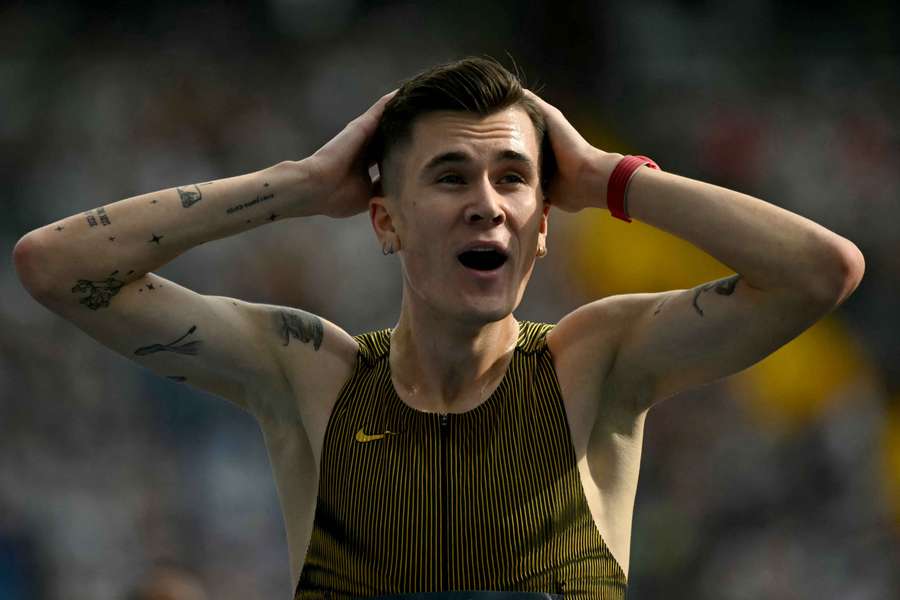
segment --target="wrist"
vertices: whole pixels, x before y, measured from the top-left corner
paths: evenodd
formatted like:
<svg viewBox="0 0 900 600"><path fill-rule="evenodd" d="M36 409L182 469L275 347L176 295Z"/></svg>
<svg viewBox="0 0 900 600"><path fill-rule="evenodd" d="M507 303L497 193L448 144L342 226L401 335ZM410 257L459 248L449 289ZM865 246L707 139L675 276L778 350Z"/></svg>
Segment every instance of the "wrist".
<svg viewBox="0 0 900 600"><path fill-rule="evenodd" d="M659 169L658 165L648 157L640 155L627 155L622 159L618 161L609 178L606 201L607 207L612 216L627 222L633 221L629 216L627 204L628 189L631 179L643 165L653 169Z"/></svg>
<svg viewBox="0 0 900 600"><path fill-rule="evenodd" d="M617 153L604 152L600 151L591 161L590 166L592 184L590 188L596 191L591 194L591 207L607 209L607 195L609 179L613 171L624 155Z"/></svg>
<svg viewBox="0 0 900 600"><path fill-rule="evenodd" d="M322 208L315 205L316 199L320 196L314 193L313 173L312 164L306 159L298 161L283 161L265 169L258 173L274 188L273 192L278 195L283 195L287 200L287 210L282 209L287 217L305 217L323 214Z"/></svg>

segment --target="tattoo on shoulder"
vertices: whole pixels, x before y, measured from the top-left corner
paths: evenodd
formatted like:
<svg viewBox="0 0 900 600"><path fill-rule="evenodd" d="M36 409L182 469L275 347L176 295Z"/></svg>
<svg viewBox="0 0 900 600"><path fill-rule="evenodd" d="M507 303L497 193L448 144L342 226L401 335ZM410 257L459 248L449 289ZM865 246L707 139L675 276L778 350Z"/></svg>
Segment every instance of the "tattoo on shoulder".
<svg viewBox="0 0 900 600"><path fill-rule="evenodd" d="M695 290L693 301L693 306L700 316L703 316L703 312L697 302L699 295L712 289L719 295L732 295L738 282L742 278L742 274L737 274L699 286Z"/></svg>
<svg viewBox="0 0 900 600"><path fill-rule="evenodd" d="M323 339L324 329L321 319L316 315L297 309L292 310L279 310L275 316L276 326L282 338L284 346L288 346L292 337L306 343L312 342L316 352L320 347Z"/></svg>
<svg viewBox="0 0 900 600"><path fill-rule="evenodd" d="M197 355L203 343L202 340L197 340L181 343L180 342L195 332L198 326L193 325L185 334L173 341L165 344L159 344L157 343L141 347L135 350L134 354L141 356L159 352L173 352L178 354L193 355Z"/></svg>
<svg viewBox="0 0 900 600"><path fill-rule="evenodd" d="M111 273L106 279L97 281L83 279L79 279L76 284L71 290L72 293L85 293L88 295L79 299L79 302L92 310L97 310L103 307L108 307L111 298L117 294L125 283L122 280L117 278L118 270Z"/></svg>

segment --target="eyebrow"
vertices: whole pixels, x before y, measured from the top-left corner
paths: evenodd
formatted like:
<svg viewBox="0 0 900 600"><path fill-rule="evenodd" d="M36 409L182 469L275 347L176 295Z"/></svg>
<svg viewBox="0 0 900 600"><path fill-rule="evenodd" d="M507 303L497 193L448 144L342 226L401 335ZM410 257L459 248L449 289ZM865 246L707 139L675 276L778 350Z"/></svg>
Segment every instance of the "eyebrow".
<svg viewBox="0 0 900 600"><path fill-rule="evenodd" d="M451 151L439 154L429 160L422 169L423 174L447 164L471 163L473 160L469 154L459 151ZM521 163L531 170L534 170L534 163L529 157L517 151L510 149L498 151L494 156L495 161L506 161L511 160Z"/></svg>

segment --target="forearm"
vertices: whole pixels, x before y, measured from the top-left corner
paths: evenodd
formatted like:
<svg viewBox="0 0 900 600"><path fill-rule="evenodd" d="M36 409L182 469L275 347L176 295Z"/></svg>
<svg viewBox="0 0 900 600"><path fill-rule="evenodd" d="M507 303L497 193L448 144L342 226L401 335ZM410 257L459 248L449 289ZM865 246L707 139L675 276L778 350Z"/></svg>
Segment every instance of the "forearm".
<svg viewBox="0 0 900 600"><path fill-rule="evenodd" d="M764 290L778 289L809 290L827 297L836 293L843 295L849 281L861 279L864 262L861 253L850 241L806 218L751 196L708 183L645 167L639 167L632 178L627 191L627 210L630 216L692 243L736 271L752 287ZM612 154L600 161L601 181L605 182L621 155ZM602 195L604 206L606 197L604 188Z"/></svg>
<svg viewBox="0 0 900 600"><path fill-rule="evenodd" d="M308 185L308 174L302 161L283 163L255 172L213 181L170 188L129 198L69 217L31 232L17 246L17 268L31 291L76 300L69 290L80 280L102 281L112 276L119 282L126 284L160 267L192 247L289 217L310 215L316 212Z"/></svg>

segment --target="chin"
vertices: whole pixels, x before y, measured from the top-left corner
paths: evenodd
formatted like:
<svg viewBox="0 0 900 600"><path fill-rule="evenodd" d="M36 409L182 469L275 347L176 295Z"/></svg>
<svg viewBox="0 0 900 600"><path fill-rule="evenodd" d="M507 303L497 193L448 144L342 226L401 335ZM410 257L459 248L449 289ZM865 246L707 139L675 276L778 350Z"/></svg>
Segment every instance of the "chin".
<svg viewBox="0 0 900 600"><path fill-rule="evenodd" d="M507 302L486 301L474 302L460 303L459 307L463 308L462 314L457 313L464 321L479 324L485 324L499 321L510 315L515 308L515 304Z"/></svg>

